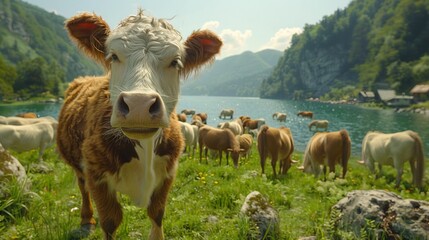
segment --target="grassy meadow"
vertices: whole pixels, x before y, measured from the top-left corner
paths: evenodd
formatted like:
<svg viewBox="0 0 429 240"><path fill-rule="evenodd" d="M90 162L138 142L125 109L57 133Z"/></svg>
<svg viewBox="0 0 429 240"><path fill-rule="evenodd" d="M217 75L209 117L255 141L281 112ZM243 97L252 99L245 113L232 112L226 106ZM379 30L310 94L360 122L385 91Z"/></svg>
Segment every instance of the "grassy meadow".
<svg viewBox="0 0 429 240"><path fill-rule="evenodd" d="M255 145L250 160L242 160L239 169L232 168L232 161L228 167L224 158L221 167L218 161L210 160L206 165L205 160L200 164L198 158L192 159L185 155L181 158L176 180L170 193L163 223L166 239L246 239L249 233L256 230L251 228L245 218L240 217L239 212L246 196L252 191L260 191L279 212L280 220L281 239L297 239L304 236L317 236L317 239L331 239L333 232L330 217L330 208L350 191L360 189L384 189L397 193L404 198L427 199L427 194L416 191L410 184L411 175L408 163L399 189L395 189L395 171L390 167L385 167L383 177L375 179L365 167L356 163L360 156L351 156L346 179L333 178L331 174L326 182L303 173L296 168L302 162L302 153L295 153L292 159L299 160L298 164L293 166L286 175L273 180L271 166L267 163L266 174L262 176L257 151ZM46 173L37 173L31 165L37 161L37 152L33 151L19 154L12 152L23 164L31 181L30 192L23 192L21 184L11 180L8 189L10 197L0 200L0 239L70 239L71 234L80 224L80 194L73 171L60 160L53 146L44 155L45 161L53 171ZM150 223L145 210L133 206L126 196L120 195L120 200L123 206L124 219L117 233L117 239L147 239L150 227ZM97 230L86 239L102 239L102 234L98 225ZM343 239L357 239L351 233L334 232ZM429 187L427 167L425 185ZM337 166L337 175L339 175L341 167Z"/></svg>

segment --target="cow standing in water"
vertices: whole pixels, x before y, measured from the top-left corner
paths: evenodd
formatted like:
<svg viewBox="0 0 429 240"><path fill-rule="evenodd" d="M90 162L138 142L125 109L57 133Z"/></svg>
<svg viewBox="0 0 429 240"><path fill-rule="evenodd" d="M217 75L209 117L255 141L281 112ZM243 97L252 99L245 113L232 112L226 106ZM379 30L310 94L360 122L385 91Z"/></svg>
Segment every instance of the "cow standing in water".
<svg viewBox="0 0 429 240"><path fill-rule="evenodd" d="M111 30L102 18L92 13L83 13L73 17L65 23L70 36L85 53L103 65L107 75L98 77L85 77L74 80L66 91L64 104L59 116L57 146L63 158L75 171L82 196L81 225L82 230L92 230L96 224L90 197L94 200L105 239L113 239L116 231L122 220L122 210L117 198L117 192L127 194L136 205L146 208L152 223L149 239L163 239L162 221L168 193L175 176L179 157L183 149L183 141L175 111L179 93L180 76L187 76L206 63L213 61L214 57L220 50L222 42L215 34L207 30L195 31L183 43L181 36L167 21L150 17L139 11L137 15L129 17L122 21L116 29Z"/></svg>

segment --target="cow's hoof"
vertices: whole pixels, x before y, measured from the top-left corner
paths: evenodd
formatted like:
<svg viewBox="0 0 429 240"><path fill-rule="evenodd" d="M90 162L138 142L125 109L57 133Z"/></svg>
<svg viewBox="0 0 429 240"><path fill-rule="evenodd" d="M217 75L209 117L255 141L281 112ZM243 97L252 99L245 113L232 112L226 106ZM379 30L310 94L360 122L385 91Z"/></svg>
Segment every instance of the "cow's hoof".
<svg viewBox="0 0 429 240"><path fill-rule="evenodd" d="M71 231L69 240L76 240L86 238L95 230L95 225L93 224L87 224L83 225L79 228Z"/></svg>

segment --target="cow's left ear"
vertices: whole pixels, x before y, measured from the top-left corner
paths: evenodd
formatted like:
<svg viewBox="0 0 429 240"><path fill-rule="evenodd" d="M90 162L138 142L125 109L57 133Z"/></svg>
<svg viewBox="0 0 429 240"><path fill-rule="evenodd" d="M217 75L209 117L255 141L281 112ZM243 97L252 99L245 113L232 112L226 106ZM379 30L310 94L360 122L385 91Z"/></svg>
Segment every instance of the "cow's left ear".
<svg viewBox="0 0 429 240"><path fill-rule="evenodd" d="M184 68L182 71L182 75L187 76L192 72L197 70L206 63L211 62L214 60L215 55L219 53L222 45L222 41L216 34L211 31L207 30L200 30L192 33L187 39L185 43L186 50L186 54Z"/></svg>
<svg viewBox="0 0 429 240"><path fill-rule="evenodd" d="M92 13L82 13L71 18L66 21L65 26L68 32L71 39L75 41L80 49L81 49L88 55L100 63L107 68L108 66L105 60L105 43L110 31L108 24L99 16Z"/></svg>

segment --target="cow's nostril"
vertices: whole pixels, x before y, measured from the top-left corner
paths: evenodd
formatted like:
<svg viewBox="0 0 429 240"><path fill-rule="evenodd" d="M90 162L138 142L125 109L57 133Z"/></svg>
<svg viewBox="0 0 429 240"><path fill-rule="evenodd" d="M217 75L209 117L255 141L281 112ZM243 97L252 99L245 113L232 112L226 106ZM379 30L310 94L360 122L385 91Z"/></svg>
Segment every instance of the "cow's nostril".
<svg viewBox="0 0 429 240"><path fill-rule="evenodd" d="M127 103L125 101L123 96L121 95L120 94L118 101L118 110L121 115L125 117L127 114L128 116L129 111L129 107Z"/></svg>
<svg viewBox="0 0 429 240"><path fill-rule="evenodd" d="M153 103L150 107L149 110L149 114L151 114L153 116L159 115L161 111L161 102L159 98L160 97L155 97L155 101Z"/></svg>

